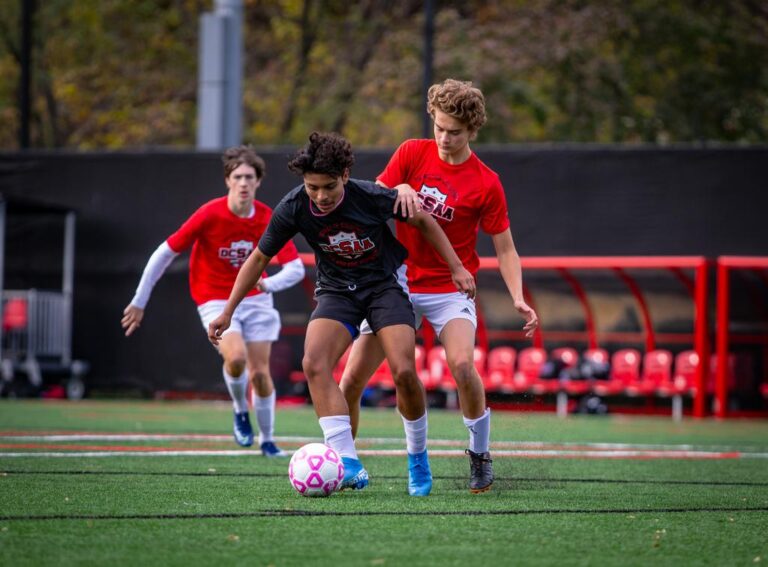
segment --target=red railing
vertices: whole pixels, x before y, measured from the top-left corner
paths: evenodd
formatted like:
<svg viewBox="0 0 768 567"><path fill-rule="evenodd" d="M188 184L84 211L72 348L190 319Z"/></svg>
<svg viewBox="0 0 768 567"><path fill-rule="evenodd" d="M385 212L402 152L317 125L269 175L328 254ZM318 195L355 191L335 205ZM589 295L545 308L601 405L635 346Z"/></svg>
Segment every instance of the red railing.
<svg viewBox="0 0 768 567"><path fill-rule="evenodd" d="M729 327L730 313L730 272L734 270L746 269L757 270L761 278L768 283L765 270L768 270L768 257L720 256L716 263L717 280L716 307L716 349L717 359L715 377L715 403L714 412L716 417L725 418L728 414L728 396L729 396L727 375L730 337ZM758 342L763 342L767 337L758 337Z"/></svg>
<svg viewBox="0 0 768 567"><path fill-rule="evenodd" d="M654 350L658 338L653 328L650 312L640 287L636 281L626 270L666 270L683 283L694 304L694 321L693 348L697 353L701 362L698 366L696 381L697 391L693 404L693 416L704 417L706 413L706 402L709 365L703 362L709 360L710 351L707 316L708 280L708 260L699 256L673 256L633 257L613 256L609 257L523 257L521 261L524 272L535 270L551 270L560 275L572 288L584 311L588 348L596 348L599 342L593 314L586 291L571 270L607 270L613 272L626 286L635 299L642 318L644 342L646 351ZM498 260L494 257L482 257L480 261L480 270L499 272ZM555 339L561 339L565 336L580 336L584 333L576 333L548 331L545 336ZM545 332L541 326L536 332L533 339L534 346L541 347L544 341ZM315 266L314 254L299 254L306 266ZM478 328L478 340L489 341L485 328ZM527 286L525 290L526 298L533 304L533 296ZM694 271L693 281L684 273L685 269ZM718 395L727 395L718 390ZM488 344L481 345L487 350ZM719 407L724 407L725 403L720 403Z"/></svg>

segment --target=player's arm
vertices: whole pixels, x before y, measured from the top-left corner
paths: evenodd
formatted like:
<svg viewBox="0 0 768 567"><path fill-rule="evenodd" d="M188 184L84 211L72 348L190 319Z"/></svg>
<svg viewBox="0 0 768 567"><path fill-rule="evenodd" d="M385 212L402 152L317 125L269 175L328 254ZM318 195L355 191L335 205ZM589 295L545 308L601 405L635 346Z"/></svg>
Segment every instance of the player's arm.
<svg viewBox="0 0 768 567"><path fill-rule="evenodd" d="M495 248L502 277L514 302L514 306L525 320L524 330L527 337L532 337L539 322L537 314L524 300L523 291L521 261L513 241L510 228L491 237Z"/></svg>
<svg viewBox="0 0 768 567"><path fill-rule="evenodd" d="M153 253L148 260L133 298L124 310L121 324L125 332L125 336L129 336L139 328L144 316L144 312L154 286L178 254L164 241Z"/></svg>
<svg viewBox="0 0 768 567"><path fill-rule="evenodd" d="M474 298L476 291L476 285L473 276L464 267L444 232L437 222L429 214L419 211L411 218L404 221L418 229L424 237L436 250L450 268L453 282L459 291L467 294L469 298Z"/></svg>
<svg viewBox="0 0 768 567"><path fill-rule="evenodd" d="M216 346L220 340L223 332L229 327L232 315L235 309L250 291L254 288L271 258L267 256L257 247L240 269L229 297L221 314L209 324L208 333L209 340Z"/></svg>
<svg viewBox="0 0 768 567"><path fill-rule="evenodd" d="M256 286L260 291L270 293L275 293L291 287L303 279L305 275L305 269L301 259L296 258L283 264L280 271L266 278L262 278L258 281Z"/></svg>
<svg viewBox="0 0 768 567"><path fill-rule="evenodd" d="M417 193L408 183L402 183L390 189L396 190L398 194L394 206L393 211L396 215L400 211L403 217L413 217L417 212L421 211L421 203ZM382 187L389 188L377 179L375 183Z"/></svg>

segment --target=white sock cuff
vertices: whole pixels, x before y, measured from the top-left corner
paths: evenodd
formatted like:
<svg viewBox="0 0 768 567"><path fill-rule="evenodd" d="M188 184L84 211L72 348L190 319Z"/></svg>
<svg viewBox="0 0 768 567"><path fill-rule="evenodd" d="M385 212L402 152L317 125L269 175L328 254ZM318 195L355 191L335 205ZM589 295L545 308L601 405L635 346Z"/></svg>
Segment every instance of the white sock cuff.
<svg viewBox="0 0 768 567"><path fill-rule="evenodd" d="M485 419L490 418L490 412L491 414L490 408L486 408L485 412L479 418L471 419L463 417L463 421L466 426L469 427L473 426L479 422Z"/></svg>
<svg viewBox="0 0 768 567"><path fill-rule="evenodd" d="M274 391L267 397L261 397L257 395L254 390L253 399L253 404L255 409L267 409L272 407L276 399L276 395Z"/></svg>
<svg viewBox="0 0 768 567"><path fill-rule="evenodd" d="M223 377L229 382L232 382L240 385L243 381L247 381L247 372L244 370L241 375L236 377L229 374L224 366L222 368Z"/></svg>
<svg viewBox="0 0 768 567"><path fill-rule="evenodd" d="M318 419L320 425L326 439L345 431L346 430L351 430L351 421L349 416L343 415L336 416L332 416L322 417Z"/></svg>
<svg viewBox="0 0 768 567"><path fill-rule="evenodd" d="M428 421L427 412L425 414L415 420L409 420L402 416L403 423L416 428L421 428L418 426L426 426Z"/></svg>

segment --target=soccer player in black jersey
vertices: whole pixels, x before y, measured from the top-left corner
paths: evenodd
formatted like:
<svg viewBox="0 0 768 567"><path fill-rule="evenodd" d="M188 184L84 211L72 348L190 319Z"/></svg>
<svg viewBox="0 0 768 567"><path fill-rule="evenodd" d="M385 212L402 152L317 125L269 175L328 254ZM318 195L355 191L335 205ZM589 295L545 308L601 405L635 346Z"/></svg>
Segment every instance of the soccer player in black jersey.
<svg viewBox="0 0 768 567"><path fill-rule="evenodd" d="M268 262L294 234L301 233L315 252L317 268L316 305L306 332L303 367L325 442L341 455L346 470L341 488L363 489L368 483L368 474L358 459L351 430L348 405L332 375L333 368L359 332L359 324L366 319L380 340L395 381L399 411L404 421L409 463L409 493L414 496L427 496L431 490L432 479L426 451L427 426L425 390L415 371L414 348L415 342L414 315L407 293L398 281L397 271L408 254L386 225L390 218L411 224L419 230L450 267L452 280L458 290L473 298L476 290L474 278L464 267L437 222L428 214L419 211L409 216L394 212L397 193L370 182L349 178L354 157L350 144L338 134L314 132L309 138L309 143L292 158L288 167L303 178L303 184L290 191L275 208L269 225L255 250L242 267L222 314L209 324L209 338L215 345L229 324L234 309L257 282Z"/></svg>

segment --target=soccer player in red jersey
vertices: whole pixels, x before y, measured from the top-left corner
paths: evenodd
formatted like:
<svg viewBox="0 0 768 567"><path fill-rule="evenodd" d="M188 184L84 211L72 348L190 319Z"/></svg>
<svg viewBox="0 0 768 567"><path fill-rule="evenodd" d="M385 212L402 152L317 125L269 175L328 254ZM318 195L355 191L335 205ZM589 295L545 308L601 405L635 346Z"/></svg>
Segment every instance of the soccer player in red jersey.
<svg viewBox="0 0 768 567"><path fill-rule="evenodd" d="M408 254L389 229L387 221L393 218L414 227L422 235L425 247L434 247L446 266L449 281L458 292L474 297L475 279L463 266L438 224L427 214L418 211L411 217L395 210L398 194L373 182L349 178L354 156L349 142L337 134L314 132L309 142L289 163L289 169L303 177L304 183L290 191L275 208L273 216L255 251L241 269L222 315L209 324L209 338L215 345L229 324L233 312L268 262L295 234L301 233L314 251L317 263L316 306L307 327L304 350L303 367L325 442L341 455L345 470L341 488L363 489L369 480L355 449L347 403L332 375L333 368L359 332L359 324L366 318L378 338L391 368L397 391L398 408L404 421L409 468L408 493L413 496L428 496L433 485L426 449L426 398L424 388L415 372L415 317L408 295L398 281L397 272ZM409 429L409 423L424 423L423 429Z"/></svg>
<svg viewBox="0 0 768 567"><path fill-rule="evenodd" d="M227 148L222 157L227 195L205 203L174 233L156 249L147 263L134 297L124 311L122 322L127 337L139 328L154 285L177 255L192 247L189 272L190 289L204 328L221 312L240 269L256 246L271 219L272 209L254 198L265 174L265 162L249 146ZM258 443L263 454L270 457L286 456L274 443L275 390L269 370L271 344L278 339L281 326L279 314L273 306L272 294L292 286L304 277L305 271L294 244L289 240L276 257L283 268L271 277L261 277L234 314L232 324L217 348L223 359L223 376L234 405L234 420L233 431L236 442L242 446L251 446L255 439L248 412L247 390L249 381L252 387L252 402L259 431Z"/></svg>
<svg viewBox="0 0 768 567"><path fill-rule="evenodd" d="M434 139L412 139L401 144L377 180L381 185L402 191L415 188L423 210L437 220L465 267L475 276L479 266L476 243L479 228L490 235L498 257L501 274L517 310L525 320L524 329L530 338L538 324L537 313L523 300L521 263L512 238L504 191L498 176L473 153L469 146L486 120L484 97L471 83L450 79L429 88L427 109L434 122ZM445 349L448 364L456 384L464 422L469 431L470 489L473 493L488 491L494 481L489 449L490 431L490 411L487 407L482 381L474 366L474 350L477 321L474 299L455 291L445 263L411 226L400 223L397 227L397 237L408 251L406 277L417 321L427 318ZM340 384L349 405L354 433L358 426L360 401L366 384L383 359L379 339L362 327L363 336L354 344Z"/></svg>

